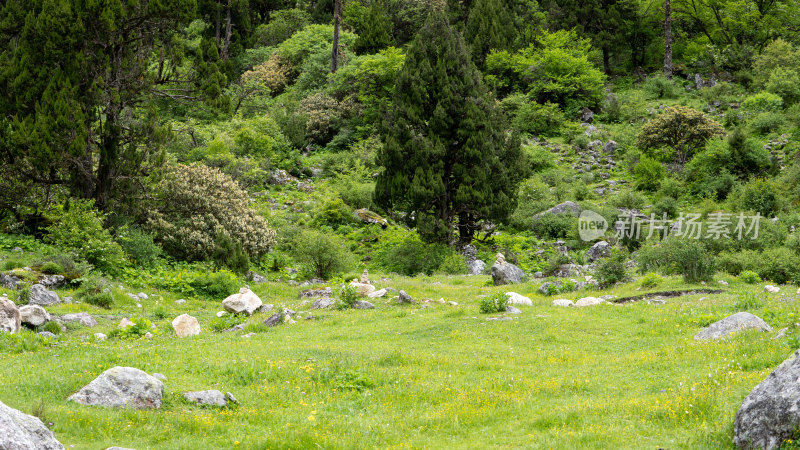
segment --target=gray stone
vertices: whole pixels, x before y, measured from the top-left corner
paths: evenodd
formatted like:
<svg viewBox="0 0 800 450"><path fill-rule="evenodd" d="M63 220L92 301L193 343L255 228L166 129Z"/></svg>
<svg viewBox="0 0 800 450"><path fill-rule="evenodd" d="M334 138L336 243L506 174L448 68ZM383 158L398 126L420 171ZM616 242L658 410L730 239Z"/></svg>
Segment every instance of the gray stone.
<svg viewBox="0 0 800 450"><path fill-rule="evenodd" d="M603 149L604 153L610 154L614 154L618 146L617 142L613 141L614 140L610 140L604 145Z"/></svg>
<svg viewBox="0 0 800 450"><path fill-rule="evenodd" d="M584 297L575 302L574 306L579 307L595 306L601 304L606 302L602 299L594 297Z"/></svg>
<svg viewBox="0 0 800 450"><path fill-rule="evenodd" d="M284 319L284 315L280 313L276 313L271 316L264 321L263 324L269 327L273 327L282 324Z"/></svg>
<svg viewBox="0 0 800 450"><path fill-rule="evenodd" d="M59 317L60 321L69 323L72 322L77 322L86 327L95 327L98 323L94 317L87 313L83 312L81 313L77 313L67 314Z"/></svg>
<svg viewBox="0 0 800 450"><path fill-rule="evenodd" d="M310 298L328 298L332 297L333 293L331 286L326 288L314 289L315 288L303 290L299 292L299 299Z"/></svg>
<svg viewBox="0 0 800 450"><path fill-rule="evenodd" d="M186 300L184 299L180 299L173 302L176 304L185 304L186 302Z"/></svg>
<svg viewBox="0 0 800 450"><path fill-rule="evenodd" d="M716 339L726 337L742 331L753 329L763 331L770 331L773 329L761 319L755 315L745 312L739 312L714 323L702 330L694 336L694 340L705 340Z"/></svg>
<svg viewBox="0 0 800 450"><path fill-rule="evenodd" d="M375 307L373 304L367 301L356 301L353 305L354 310L355 309L374 309Z"/></svg>
<svg viewBox="0 0 800 450"><path fill-rule="evenodd" d="M226 392L225 397L226 401L232 403L238 403L238 401L231 392Z"/></svg>
<svg viewBox="0 0 800 450"><path fill-rule="evenodd" d="M56 335L50 332L46 331L42 331L37 334L45 338L51 339L57 337Z"/></svg>
<svg viewBox="0 0 800 450"><path fill-rule="evenodd" d="M557 289L559 289L563 286L561 282L557 281L553 281L551 282L546 282L541 285L538 289L538 292L543 295L549 295L551 290L550 287L552 286Z"/></svg>
<svg viewBox="0 0 800 450"><path fill-rule="evenodd" d="M65 277L62 275L44 275L38 279L38 283L48 288L53 289L59 288L65 285L66 283Z"/></svg>
<svg viewBox="0 0 800 450"><path fill-rule="evenodd" d="M582 209L577 203L570 201L566 201L551 208L534 215L533 219L535 220L543 215L547 214L560 215L568 214L578 217L582 211Z"/></svg>
<svg viewBox="0 0 800 450"><path fill-rule="evenodd" d="M261 313L266 313L270 311L274 308L274 305L272 304L262 304L256 311L256 312Z"/></svg>
<svg viewBox="0 0 800 450"><path fill-rule="evenodd" d="M510 317L494 317L490 318L487 318L487 321L507 321L514 320Z"/></svg>
<svg viewBox="0 0 800 450"><path fill-rule="evenodd" d="M506 307L506 311L504 312L511 314L521 314L522 312L521 310L513 306L510 305Z"/></svg>
<svg viewBox="0 0 800 450"><path fill-rule="evenodd" d="M267 278L262 275L258 274L259 273L250 272L250 277L253 283L256 284L262 284L268 282Z"/></svg>
<svg viewBox="0 0 800 450"><path fill-rule="evenodd" d="M323 309L328 308L334 305L336 301L330 298L320 298L316 300L315 300L313 304L311 309Z"/></svg>
<svg viewBox="0 0 800 450"><path fill-rule="evenodd" d="M373 292L367 295L369 296L366 297L373 298L379 298L383 297L387 294L388 290L389 289L384 288Z"/></svg>
<svg viewBox="0 0 800 450"><path fill-rule="evenodd" d="M163 382L167 380L166 376L160 373L153 373L152 376L157 379Z"/></svg>
<svg viewBox="0 0 800 450"><path fill-rule="evenodd" d="M505 257L501 254L498 253L496 261L490 270L494 285L503 285L520 283L526 275L524 271L515 265L505 261Z"/></svg>
<svg viewBox="0 0 800 450"><path fill-rule="evenodd" d="M137 294L137 296L138 298L144 300L149 299L149 297L146 293L142 292L141 292Z"/></svg>
<svg viewBox="0 0 800 450"><path fill-rule="evenodd" d="M388 221L376 213L364 208L355 211L354 214L356 218L366 224L376 224L385 229L388 225Z"/></svg>
<svg viewBox="0 0 800 450"><path fill-rule="evenodd" d="M566 299L565 299L557 299L552 301L552 306L563 307L572 307L576 305L571 301Z"/></svg>
<svg viewBox="0 0 800 450"><path fill-rule="evenodd" d="M4 297L0 297L0 332L8 332L12 334L19 332L21 327L21 320L20 311L13 302Z"/></svg>
<svg viewBox="0 0 800 450"><path fill-rule="evenodd" d="M506 292L505 294L508 298L508 304L532 306L532 302L530 298L521 295L515 292Z"/></svg>
<svg viewBox="0 0 800 450"><path fill-rule="evenodd" d="M238 293L230 296L223 300L222 305L225 310L234 314L244 313L249 316L251 315L263 304L260 298L249 289L243 286Z"/></svg>
<svg viewBox="0 0 800 450"><path fill-rule="evenodd" d="M187 401L201 405L206 405L223 407L227 404L223 393L217 390L207 390L205 391L193 391L184 393L184 397Z"/></svg>
<svg viewBox="0 0 800 450"><path fill-rule="evenodd" d="M398 294L398 302L400 303L404 303L409 304L414 303L414 299L403 290L400 290Z"/></svg>
<svg viewBox="0 0 800 450"><path fill-rule="evenodd" d="M61 303L59 296L55 292L48 290L41 284L36 284L31 287L28 304L34 305L47 306Z"/></svg>
<svg viewBox="0 0 800 450"><path fill-rule="evenodd" d="M483 273L487 264L483 261L478 259L470 262L468 264L469 275L479 275Z"/></svg>
<svg viewBox="0 0 800 450"><path fill-rule="evenodd" d="M68 398L68 400L87 405L93 405L107 407L133 408L140 409L160 407L164 387L161 381L136 368L118 366L107 370L90 383Z"/></svg>
<svg viewBox="0 0 800 450"><path fill-rule="evenodd" d="M9 289L16 289L21 281L18 277L8 274L0 274L0 286Z"/></svg>
<svg viewBox="0 0 800 450"><path fill-rule="evenodd" d="M796 351L793 355L776 368L766 379L756 386L744 400L735 417L734 424L734 443L740 449L775 449L780 447L783 441L794 436L800 422L800 384L798 380L800 376L800 351Z"/></svg>
<svg viewBox="0 0 800 450"><path fill-rule="evenodd" d="M20 317L21 323L34 327L42 326L52 319L49 314L45 309L38 305L24 305L19 308Z"/></svg>
<svg viewBox="0 0 800 450"><path fill-rule="evenodd" d="M603 257L610 255L611 251L611 246L608 242L603 240L596 243L586 252L586 258L588 262L593 262Z"/></svg>
<svg viewBox="0 0 800 450"><path fill-rule="evenodd" d="M25 414L0 402L0 449L7 450L64 450L63 445L58 442L53 433L43 424L39 418Z"/></svg>

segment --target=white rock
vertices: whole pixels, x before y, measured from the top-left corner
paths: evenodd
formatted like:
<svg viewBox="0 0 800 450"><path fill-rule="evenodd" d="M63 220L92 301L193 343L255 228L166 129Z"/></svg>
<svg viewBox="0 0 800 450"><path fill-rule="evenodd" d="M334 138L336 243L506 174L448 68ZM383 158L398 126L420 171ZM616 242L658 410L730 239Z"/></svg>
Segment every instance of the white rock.
<svg viewBox="0 0 800 450"><path fill-rule="evenodd" d="M724 286L728 286L730 284L727 281L723 280L719 280L719 284Z"/></svg>
<svg viewBox="0 0 800 450"><path fill-rule="evenodd" d="M0 298L0 332L19 333L21 326L21 319L20 312L14 303L4 296Z"/></svg>
<svg viewBox="0 0 800 450"><path fill-rule="evenodd" d="M449 301L446 303L452 306L458 306L459 304L457 302L453 301Z"/></svg>
<svg viewBox="0 0 800 450"><path fill-rule="evenodd" d="M186 300L184 299L179 299L174 302L176 304L185 304L186 302Z"/></svg>
<svg viewBox="0 0 800 450"><path fill-rule="evenodd" d="M387 290L383 287L382 289L372 292L367 295L370 298L379 298L383 297L387 294Z"/></svg>
<svg viewBox="0 0 800 450"><path fill-rule="evenodd" d="M201 331L200 324L196 318L187 314L183 314L172 320L172 325L177 337L182 338L199 335Z"/></svg>
<svg viewBox="0 0 800 450"><path fill-rule="evenodd" d="M358 282L355 280L348 285L351 287L355 288L358 293L361 297L367 297L376 290L374 286L370 284L362 283Z"/></svg>
<svg viewBox="0 0 800 450"><path fill-rule="evenodd" d="M244 313L251 316L263 303L261 299L249 289L245 287L240 289L239 293L232 295L223 300L222 305L225 310L234 314Z"/></svg>
<svg viewBox="0 0 800 450"><path fill-rule="evenodd" d="M0 449L9 450L64 450L64 447L56 439L53 433L43 424L39 418L25 414L0 402Z"/></svg>
<svg viewBox="0 0 800 450"><path fill-rule="evenodd" d="M694 336L694 340L706 340L724 338L746 330L772 331L772 328L761 319L755 315L745 312L739 312L718 321L710 325L702 330Z"/></svg>
<svg viewBox="0 0 800 450"><path fill-rule="evenodd" d="M184 397L187 401L202 405L206 405L223 407L226 406L226 402L224 394L217 390L209 390L205 391L196 391L184 393Z"/></svg>
<svg viewBox="0 0 800 450"><path fill-rule="evenodd" d="M249 333L248 333L241 336L241 338L248 338L248 339L255 335L255 333L251 333L253 332Z"/></svg>
<svg viewBox="0 0 800 450"><path fill-rule="evenodd" d="M104 341L108 338L107 337L105 334L101 333L96 333L95 332L94 337L97 341Z"/></svg>
<svg viewBox="0 0 800 450"><path fill-rule="evenodd" d="M576 302L574 306L578 307L582 307L598 305L606 302L602 299L594 297L585 297L580 299Z"/></svg>
<svg viewBox="0 0 800 450"><path fill-rule="evenodd" d="M552 306L567 307L572 307L576 305L570 300L564 299L563 299L557 299L552 301Z"/></svg>
<svg viewBox="0 0 800 450"><path fill-rule="evenodd" d="M89 314L84 312L82 313L77 313L67 314L60 317L59 320L69 323L73 322L77 322L86 327L93 327L98 324L96 320Z"/></svg>
<svg viewBox="0 0 800 450"><path fill-rule="evenodd" d="M216 317L220 318L226 315L228 313L225 311L219 311L216 313Z"/></svg>
<svg viewBox="0 0 800 450"><path fill-rule="evenodd" d="M778 293L780 290L780 288L776 286L771 285L767 285L764 287L764 291L770 293Z"/></svg>
<svg viewBox="0 0 800 450"><path fill-rule="evenodd" d="M138 298L144 300L149 299L149 297L146 293L142 292L141 292L137 294L137 296Z"/></svg>
<svg viewBox="0 0 800 450"><path fill-rule="evenodd" d="M20 317L21 323L36 327L41 326L51 320L49 313L45 309L38 305L26 305L19 308Z"/></svg>
<svg viewBox="0 0 800 450"><path fill-rule="evenodd" d="M30 288L28 304L35 305L46 306L61 303L59 296L55 292L48 290L41 284L35 284Z"/></svg>
<svg viewBox="0 0 800 450"><path fill-rule="evenodd" d="M533 304L530 298L526 297L514 292L506 292L505 295L508 296L508 304L521 305L532 306Z"/></svg>
<svg viewBox="0 0 800 450"><path fill-rule="evenodd" d="M140 409L147 408L160 408L163 394L163 383L159 380L136 368L118 366L107 370L90 383L68 398L68 400L87 405L92 405L108 407L128 407Z"/></svg>
<svg viewBox="0 0 800 450"><path fill-rule="evenodd" d="M125 329L134 325L134 323L130 320L127 318L123 318L118 325L118 328L123 329Z"/></svg>

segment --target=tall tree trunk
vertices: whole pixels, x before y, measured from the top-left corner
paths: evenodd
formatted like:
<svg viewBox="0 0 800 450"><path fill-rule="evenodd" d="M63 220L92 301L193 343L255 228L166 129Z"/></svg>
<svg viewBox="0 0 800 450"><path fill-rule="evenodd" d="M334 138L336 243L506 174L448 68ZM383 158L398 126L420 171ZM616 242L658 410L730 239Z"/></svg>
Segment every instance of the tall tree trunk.
<svg viewBox="0 0 800 450"><path fill-rule="evenodd" d="M604 72L607 75L609 75L611 71L610 68L609 55L609 51L608 47L604 45L602 48L602 56L603 60Z"/></svg>
<svg viewBox="0 0 800 450"><path fill-rule="evenodd" d="M231 40L232 30L231 7L231 0L228 0L226 8L226 23L225 32L224 45L221 52L221 58L223 61L227 61L229 57L229 49Z"/></svg>
<svg viewBox="0 0 800 450"><path fill-rule="evenodd" d="M671 0L665 0L665 11L664 34L665 47L664 60L664 66L663 70L665 78L671 79L673 74L672 51L672 41L671 18Z"/></svg>
<svg viewBox="0 0 800 450"><path fill-rule="evenodd" d="M333 73L337 72L338 66L339 42L340 26L342 11L342 5L341 0L334 0L334 31L332 52L331 61L331 65L330 72Z"/></svg>

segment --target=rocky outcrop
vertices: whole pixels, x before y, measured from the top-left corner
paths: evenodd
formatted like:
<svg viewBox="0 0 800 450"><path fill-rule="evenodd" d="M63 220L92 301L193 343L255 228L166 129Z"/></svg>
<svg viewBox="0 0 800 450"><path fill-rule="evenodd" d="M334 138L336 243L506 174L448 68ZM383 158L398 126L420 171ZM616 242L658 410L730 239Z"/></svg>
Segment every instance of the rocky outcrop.
<svg viewBox="0 0 800 450"><path fill-rule="evenodd" d="M21 325L21 316L19 310L16 305L5 297L0 297L0 332L17 333L20 331Z"/></svg>
<svg viewBox="0 0 800 450"><path fill-rule="evenodd" d="M369 224L376 224L380 226L385 229L388 225L388 221L376 213L364 208L355 211L354 214L357 219L364 223Z"/></svg>
<svg viewBox="0 0 800 450"><path fill-rule="evenodd" d="M19 311L21 323L33 327L38 327L43 325L51 320L49 313L43 308L37 305L26 305L19 308Z"/></svg>
<svg viewBox="0 0 800 450"><path fill-rule="evenodd" d="M694 336L694 340L704 340L717 339L730 336L739 332L749 330L772 331L772 328L760 318L752 314L745 312L739 312L714 323L702 330Z"/></svg>
<svg viewBox="0 0 800 450"><path fill-rule="evenodd" d="M36 284L31 287L30 291L28 304L43 306L47 306L61 303L59 296L54 292L49 290L44 286L40 284Z"/></svg>
<svg viewBox="0 0 800 450"><path fill-rule="evenodd" d="M608 242L603 240L596 243L586 252L586 258L588 262L592 262L596 261L601 258L607 256L611 254L611 246Z"/></svg>

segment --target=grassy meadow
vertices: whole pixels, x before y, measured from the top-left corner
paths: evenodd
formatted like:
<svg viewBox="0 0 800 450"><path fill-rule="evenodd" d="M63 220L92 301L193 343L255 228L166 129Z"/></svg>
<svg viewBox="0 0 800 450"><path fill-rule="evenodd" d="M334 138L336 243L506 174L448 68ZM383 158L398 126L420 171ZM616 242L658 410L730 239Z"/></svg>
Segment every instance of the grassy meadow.
<svg viewBox="0 0 800 450"><path fill-rule="evenodd" d="M550 307L552 299L612 294L621 297L655 291L710 287L684 284L678 277L665 278L661 285L645 290L633 282L603 291L580 291L554 297L537 295L538 281L504 288L488 286L488 277L437 276L411 278L392 276L392 281L374 283L408 291L419 303L400 307L387 298L375 300L375 310L311 310L297 299L298 288L271 282L251 287L265 302L297 309L296 323L270 328L256 325L269 315L255 314L244 331L225 333L211 331L221 299L193 299L176 306L177 294L144 289L151 297L138 303L116 287L114 308L109 311L79 303L48 308L53 315L87 310L101 321L96 328L71 327L54 342L21 351L8 334L0 342L2 402L43 419L66 447L78 449L99 449L114 445L139 449L266 448L732 448L732 420L744 396L792 352L793 332L783 339L772 339L778 329L793 321L798 309L790 286L775 294L762 293L762 284L747 285L730 276L722 294L685 296L667 299L665 304L638 302L582 308ZM66 398L105 370L118 365L166 375L164 403L159 411L112 410L66 402ZM772 333L746 332L718 342L695 342L692 337L705 325L739 310L749 310L775 327ZM534 302L517 315L478 313L479 296L509 289L530 297ZM97 343L94 332L110 333L122 317L148 317L159 329L152 339L114 337ZM213 389L234 393L240 404L224 409L199 407L182 400L183 391ZM170 328L170 320L184 311L198 318L204 331L197 337L178 340ZM459 302L458 306L419 302L439 298ZM513 317L507 321L488 321L489 317Z"/></svg>

